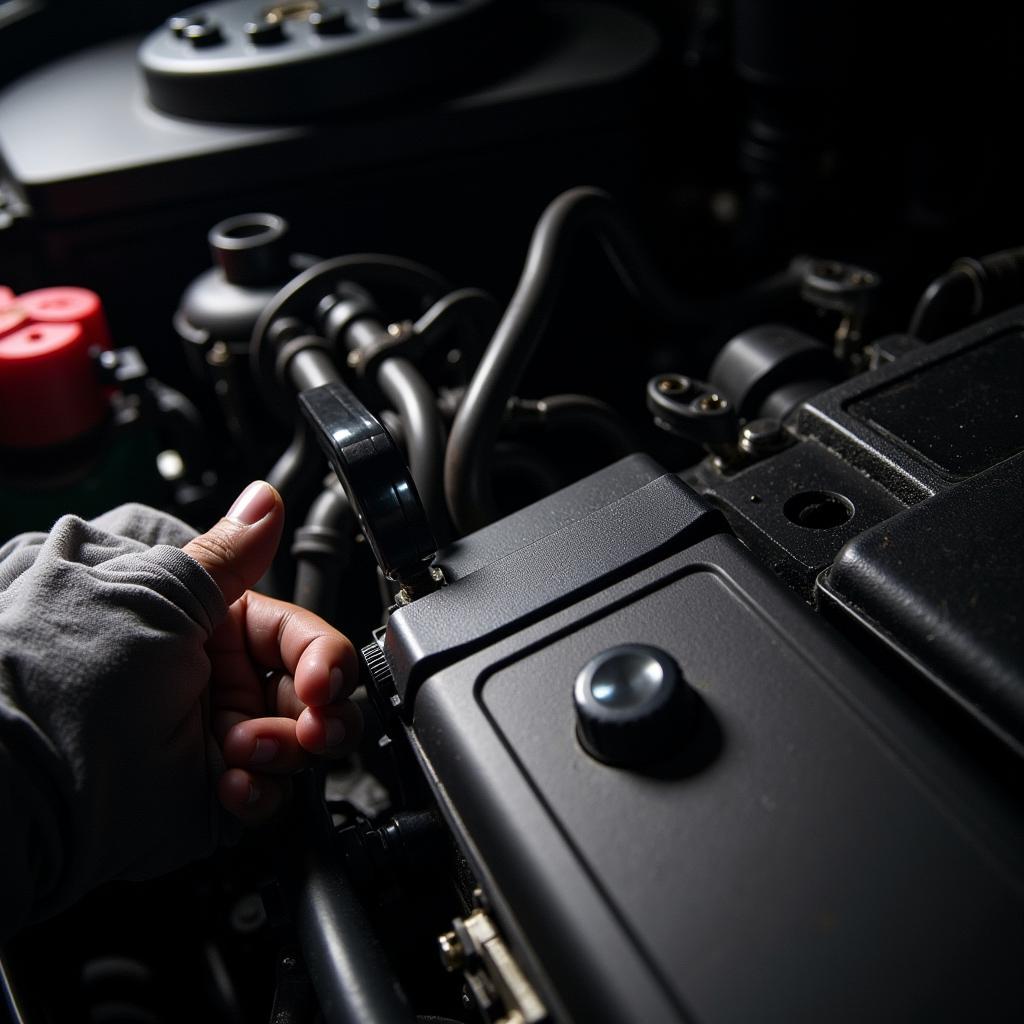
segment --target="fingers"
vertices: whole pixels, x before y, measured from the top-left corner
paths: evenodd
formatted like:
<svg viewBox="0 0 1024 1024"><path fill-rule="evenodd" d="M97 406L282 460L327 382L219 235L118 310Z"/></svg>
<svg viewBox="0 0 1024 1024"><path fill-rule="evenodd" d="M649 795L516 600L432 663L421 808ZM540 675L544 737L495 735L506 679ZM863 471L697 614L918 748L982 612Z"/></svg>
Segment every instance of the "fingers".
<svg viewBox="0 0 1024 1024"><path fill-rule="evenodd" d="M236 721L272 714L296 718L307 705L322 707L346 697L358 683L358 668L354 648L344 636L319 617L301 608L250 591L232 605L226 618L214 632L206 646L211 662L210 696L214 724L218 741Z"/></svg>
<svg viewBox="0 0 1024 1024"><path fill-rule="evenodd" d="M338 704L323 708L307 707L299 716L295 723L295 733L299 747L311 753L338 756L349 752L358 746L362 733L362 715L357 705L350 701L344 701Z"/></svg>
<svg viewBox="0 0 1024 1024"><path fill-rule="evenodd" d="M222 742L222 749L225 762L229 767L245 768L253 772L275 775L288 775L305 766L307 755L297 741L295 720L288 718L260 718L246 720L235 725L228 731Z"/></svg>
<svg viewBox="0 0 1024 1024"><path fill-rule="evenodd" d="M290 786L287 776L302 768L308 756L298 745L295 734L295 723L292 719L264 718L240 721L229 729L222 742L223 755L228 768L218 781L217 794L223 807L246 825L256 825L268 821L276 815L286 800Z"/></svg>
<svg viewBox="0 0 1024 1024"><path fill-rule="evenodd" d="M264 684L265 704L268 714L275 714L282 717L297 719L306 706L298 697L295 692L294 681L291 676L284 673L273 673Z"/></svg>
<svg viewBox="0 0 1024 1024"><path fill-rule="evenodd" d="M268 669L282 669L293 678L295 694L303 704L318 707L325 706L350 694L358 683L358 665L354 648L347 638L314 613L290 604L249 591L240 603L242 636L234 638L240 642L233 650L243 649L247 656ZM207 647L216 659L219 637L215 634L213 647Z"/></svg>
<svg viewBox="0 0 1024 1024"><path fill-rule="evenodd" d="M284 520L284 509L282 499L275 489L263 481L255 481L249 485L235 501L225 517L204 534L190 541L184 548L184 552L205 568L219 587L227 604L231 605L259 580L270 567L279 542Z"/></svg>
<svg viewBox="0 0 1024 1024"><path fill-rule="evenodd" d="M287 776L304 767L310 751L337 757L349 752L358 744L362 729L362 719L358 707L350 701L345 700L326 709L303 709L298 721L288 718L268 718L239 720L227 730L222 742L223 755L228 768L217 783L218 798L225 809L246 824L255 825L268 821L278 812L287 798L288 784ZM300 732L305 736L305 743L299 744Z"/></svg>
<svg viewBox="0 0 1024 1024"><path fill-rule="evenodd" d="M303 767L310 752L336 756L353 750L361 734L361 714L347 698L359 682L356 653L349 640L314 613L249 590L269 568L280 539L284 513L280 496L270 485L257 480L242 493L222 520L183 549L212 575L229 606L228 617L215 629L206 646L211 663L210 691L213 732L221 746L228 769L218 782L218 797L225 808L248 825L269 820L283 804L289 788L288 776Z"/></svg>
<svg viewBox="0 0 1024 1024"><path fill-rule="evenodd" d="M241 768L230 768L221 777L217 786L218 798L225 809L246 824L255 825L268 821L280 810L288 794L289 780L257 775Z"/></svg>

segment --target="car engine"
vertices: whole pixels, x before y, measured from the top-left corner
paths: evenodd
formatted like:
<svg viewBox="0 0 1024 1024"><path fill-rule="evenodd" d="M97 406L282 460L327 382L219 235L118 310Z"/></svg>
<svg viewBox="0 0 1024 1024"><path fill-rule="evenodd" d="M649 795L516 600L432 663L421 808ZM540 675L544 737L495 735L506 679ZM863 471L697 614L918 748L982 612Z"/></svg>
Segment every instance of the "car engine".
<svg viewBox="0 0 1024 1024"><path fill-rule="evenodd" d="M17 936L0 955L0 979L11 1021L519 1024L798 1021L1008 1021L1024 1019L1024 219L1016 136L1004 104L1021 94L1024 24L1009 6L949 10L757 0L282 0L218 0L185 10L159 2L5 0L0 18L0 539L139 500L205 530L250 479L268 479L286 500L286 539L259 589L316 611L360 648L366 735L358 754L297 773L284 817L168 878L106 884L72 909Z"/></svg>

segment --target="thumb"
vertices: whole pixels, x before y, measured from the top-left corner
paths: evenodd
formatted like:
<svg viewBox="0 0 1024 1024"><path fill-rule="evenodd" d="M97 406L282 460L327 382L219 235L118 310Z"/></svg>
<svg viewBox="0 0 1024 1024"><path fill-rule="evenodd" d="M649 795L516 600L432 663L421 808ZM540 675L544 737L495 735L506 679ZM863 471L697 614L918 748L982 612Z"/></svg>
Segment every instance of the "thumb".
<svg viewBox="0 0 1024 1024"><path fill-rule="evenodd" d="M186 544L183 551L205 568L219 587L226 603L230 605L259 580L270 566L277 549L283 527L284 509L281 497L273 487L264 481L255 481L247 486L232 505L226 516L205 533Z"/></svg>

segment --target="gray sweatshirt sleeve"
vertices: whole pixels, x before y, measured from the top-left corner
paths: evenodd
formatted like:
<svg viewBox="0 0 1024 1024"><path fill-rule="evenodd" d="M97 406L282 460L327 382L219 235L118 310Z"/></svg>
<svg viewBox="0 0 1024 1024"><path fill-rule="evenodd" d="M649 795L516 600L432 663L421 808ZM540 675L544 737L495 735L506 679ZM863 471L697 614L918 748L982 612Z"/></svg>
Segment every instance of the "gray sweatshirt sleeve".
<svg viewBox="0 0 1024 1024"><path fill-rule="evenodd" d="M142 506L130 504L89 523L73 516L62 517L48 534L26 534L0 547L0 941L28 922L57 912L106 879L153 876L209 853L219 839L220 821L213 784L222 766L206 727L206 689L211 669L203 645L226 611L220 591L205 570L179 549L195 532L174 518Z"/></svg>

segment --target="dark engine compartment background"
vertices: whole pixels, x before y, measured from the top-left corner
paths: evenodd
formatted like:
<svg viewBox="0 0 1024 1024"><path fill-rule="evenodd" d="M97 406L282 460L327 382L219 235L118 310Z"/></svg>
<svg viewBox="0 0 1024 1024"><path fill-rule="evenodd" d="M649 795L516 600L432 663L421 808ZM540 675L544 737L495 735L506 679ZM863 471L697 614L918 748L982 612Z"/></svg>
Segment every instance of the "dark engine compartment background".
<svg viewBox="0 0 1024 1024"><path fill-rule="evenodd" d="M350 253L395 254L426 265L451 287L483 288L506 307L545 205L572 186L597 186L628 216L687 311L674 325L626 292L614 264L584 233L559 265L557 302L519 382L495 461L498 517L438 537L447 585L404 606L381 586L366 538L349 522L343 586L335 563L329 618L370 650L366 702L375 723L360 758L327 776L302 780L288 820L166 880L110 886L4 949L2 967L27 1021L386 1020L350 1015L331 961L332 885L349 878L377 943L419 1020L587 1021L1012 1020L1024 1013L1024 833L1022 829L1024 490L1024 201L1019 183L1022 14L1005 4L961 8L741 0L504 3L502 28L478 38L455 73L366 102L233 123L166 115L150 105L136 59L140 39L177 11L175 4L12 0L0 7L0 281L17 294L49 286L78 285L101 295L115 345L141 352L145 373L195 407L200 424L160 433L182 406L164 392L119 376L135 438L108 460L106 434L41 452L0 444L0 540L70 510L90 516L122 500L148 500L204 528L249 478L267 475L288 444L296 410L249 373L251 323L281 285L315 260ZM697 725L679 750L650 766L610 768L578 741L571 692L579 669L619 642L668 651L697 695ZM287 220L290 270L251 289L251 308L207 309L211 225L259 209ZM472 955L447 975L437 963L436 938L478 908L544 1004L537 1017L513 1017ZM679 376L719 389L737 416L729 439L658 425L648 391ZM464 324L444 346L414 355L449 427L489 335ZM612 433L544 427L528 401L565 393L598 399L617 415ZM304 592L299 525L322 487L322 459L287 497L294 514L274 584L285 597ZM371 294L392 326L424 314L405 289L385 284ZM352 360L338 370L378 416L389 401ZM873 287L862 308L834 289L854 275ZM778 433L737 444L738 432L770 418ZM153 471L167 447L181 451L185 469ZM749 359L792 343L759 377Z"/></svg>

